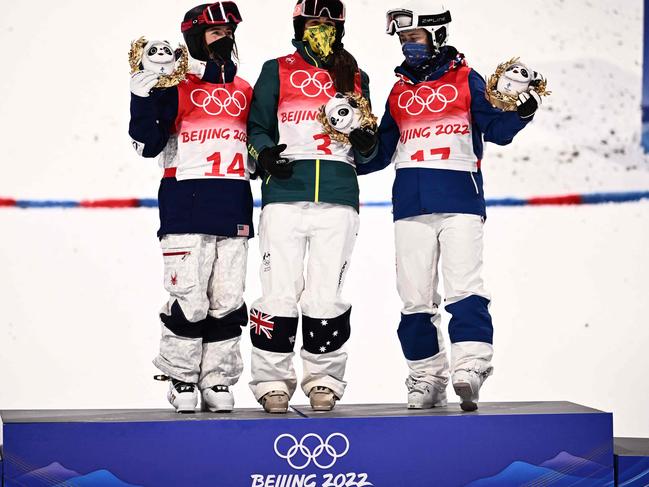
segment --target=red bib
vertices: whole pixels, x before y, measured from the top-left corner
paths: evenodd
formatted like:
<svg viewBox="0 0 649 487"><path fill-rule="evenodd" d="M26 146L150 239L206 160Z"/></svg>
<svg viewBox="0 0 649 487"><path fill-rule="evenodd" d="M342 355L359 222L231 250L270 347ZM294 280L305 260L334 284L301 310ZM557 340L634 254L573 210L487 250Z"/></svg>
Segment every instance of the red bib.
<svg viewBox="0 0 649 487"><path fill-rule="evenodd" d="M438 80L414 85L403 80L397 81L388 99L391 114L400 129L400 138L393 159L397 169L413 167L478 172L478 161L473 150L471 107L471 96L468 79L471 70L467 66L448 72Z"/></svg>
<svg viewBox="0 0 649 487"><path fill-rule="evenodd" d="M329 136L323 133L323 127L317 119L319 108L330 100L336 93L333 81L328 71L309 64L297 53L278 59L280 88L278 108L278 124L281 143L286 144L287 148L282 154L290 160L323 159L340 161L354 165L353 151L350 145L331 140ZM361 93L360 73L356 77L356 91Z"/></svg>
<svg viewBox="0 0 649 487"><path fill-rule="evenodd" d="M253 90L247 82L236 76L232 83L220 84L207 83L193 75L189 75L186 80L178 85L179 102L178 113L175 123L175 130L178 144L177 153L172 159L171 166L176 168L176 176L177 180L218 178L227 179L249 180L247 144L247 123Z"/></svg>

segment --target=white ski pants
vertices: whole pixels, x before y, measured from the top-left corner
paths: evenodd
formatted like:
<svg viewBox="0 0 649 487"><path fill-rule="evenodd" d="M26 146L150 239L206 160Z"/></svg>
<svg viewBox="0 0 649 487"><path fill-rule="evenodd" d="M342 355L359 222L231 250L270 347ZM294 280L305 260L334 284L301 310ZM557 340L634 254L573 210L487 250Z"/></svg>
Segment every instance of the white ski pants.
<svg viewBox="0 0 649 487"><path fill-rule="evenodd" d="M233 385L238 381L243 369L240 347L241 327L247 324L247 313L243 296L245 284L248 242L246 238L228 238L197 234L165 235L160 242L164 258L164 285L170 296L168 301L161 310L162 332L159 354L153 364L169 377L189 383L197 383L202 390L218 385Z"/></svg>
<svg viewBox="0 0 649 487"><path fill-rule="evenodd" d="M485 289L482 277L483 233L483 218L477 215L461 214L429 214L401 220L395 222L397 277L397 288L403 303L402 317L399 334L410 371L410 380L427 382L445 388L449 379L449 366L440 328L441 320L439 308L442 302L438 289L440 260L445 292L445 307L452 315L449 330L451 341L451 357L453 370L468 369L481 373L490 372L493 353L491 319L488 311L489 295Z"/></svg>
<svg viewBox="0 0 649 487"><path fill-rule="evenodd" d="M293 364L293 347L298 326L299 304L302 314L303 347L300 353L303 363L304 376L300 385L306 395L315 386L329 387L339 398L343 395L346 384L343 379L345 371L347 355L345 344L349 336L349 317L352 307L342 299L341 293L359 227L359 215L353 207L322 203L299 202L269 204L262 211L259 230L262 265L260 271L263 296L252 305L252 313L260 312L274 327L270 338L251 326L251 336L253 344L251 389L257 400L272 390L281 390L292 396L296 388L297 379Z"/></svg>

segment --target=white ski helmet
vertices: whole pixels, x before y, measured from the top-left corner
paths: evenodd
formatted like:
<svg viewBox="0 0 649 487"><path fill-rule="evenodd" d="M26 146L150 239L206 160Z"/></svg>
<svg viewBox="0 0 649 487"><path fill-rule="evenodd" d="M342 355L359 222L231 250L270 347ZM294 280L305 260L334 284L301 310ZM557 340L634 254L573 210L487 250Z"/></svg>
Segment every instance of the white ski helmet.
<svg viewBox="0 0 649 487"><path fill-rule="evenodd" d="M435 49L439 49L447 43L449 35L449 25L452 20L450 11L440 2L433 2L418 0L405 1L402 7L392 9L387 12L387 25L386 32L390 35L405 31L422 28L429 32L431 41Z"/></svg>

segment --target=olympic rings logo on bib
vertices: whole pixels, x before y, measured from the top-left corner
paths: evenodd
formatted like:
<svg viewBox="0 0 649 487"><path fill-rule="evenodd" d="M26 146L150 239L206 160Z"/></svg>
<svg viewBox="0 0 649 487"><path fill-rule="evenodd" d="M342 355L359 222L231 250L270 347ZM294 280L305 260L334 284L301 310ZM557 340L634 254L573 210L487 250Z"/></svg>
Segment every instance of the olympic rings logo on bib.
<svg viewBox="0 0 649 487"><path fill-rule="evenodd" d="M348 438L341 433L334 433L330 435L324 440L317 434L311 433L306 435L299 441L293 436L289 434L283 434L277 437L274 444L275 453L281 458L285 459L292 468L296 470L302 470L308 467L312 463L317 467L323 470L329 469L333 467L337 461L348 453L350 446ZM285 444L280 446L280 442Z"/></svg>
<svg viewBox="0 0 649 487"><path fill-rule="evenodd" d="M207 115L216 116L224 112L233 117L239 117L247 107L247 100L245 94L238 90L231 93L224 88L219 87L210 92L203 89L195 89L191 94L191 101L195 106L203 109Z"/></svg>
<svg viewBox="0 0 649 487"><path fill-rule="evenodd" d="M400 109L405 109L408 114L415 116L422 114L426 110L432 113L441 113L452 103L458 99L459 93L455 86L449 84L445 84L436 89L426 85L422 86L415 91L409 90L401 93L398 99L398 105Z"/></svg>
<svg viewBox="0 0 649 487"><path fill-rule="evenodd" d="M324 92L330 98L334 97L335 95L334 83L329 73L325 71L319 71L312 75L308 72L304 70L299 70L292 73L290 77L290 81L293 87L300 89L303 94L310 98L315 98L321 96Z"/></svg>

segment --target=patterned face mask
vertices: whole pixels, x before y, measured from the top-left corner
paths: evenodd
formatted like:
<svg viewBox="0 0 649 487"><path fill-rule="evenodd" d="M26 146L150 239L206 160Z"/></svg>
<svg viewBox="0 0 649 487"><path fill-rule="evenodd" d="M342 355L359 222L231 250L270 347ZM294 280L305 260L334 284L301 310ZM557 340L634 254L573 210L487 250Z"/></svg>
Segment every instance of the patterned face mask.
<svg viewBox="0 0 649 487"><path fill-rule="evenodd" d="M407 42L402 45L402 50L406 59L407 64L412 67L419 67L431 59L432 55L431 49L428 45L415 42Z"/></svg>
<svg viewBox="0 0 649 487"><path fill-rule="evenodd" d="M307 41L314 53L323 59L326 59L333 52L333 48L336 38L336 27L329 25L321 24L321 25L310 27L305 29L303 37L303 41Z"/></svg>

